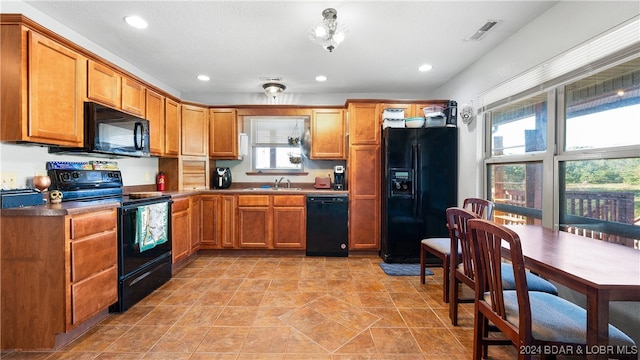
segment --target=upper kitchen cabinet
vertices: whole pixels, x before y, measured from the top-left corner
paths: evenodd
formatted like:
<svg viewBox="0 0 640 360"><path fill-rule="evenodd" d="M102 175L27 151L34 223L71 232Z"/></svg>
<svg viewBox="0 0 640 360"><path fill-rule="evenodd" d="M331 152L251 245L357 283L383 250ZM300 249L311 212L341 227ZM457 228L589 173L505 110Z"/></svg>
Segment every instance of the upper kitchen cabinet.
<svg viewBox="0 0 640 360"><path fill-rule="evenodd" d="M1 29L2 35L0 69L1 85L1 119L0 137L1 141L21 141L64 146L82 146L84 139L83 101L86 90L86 58L67 47L24 26L15 24L2 24Z"/></svg>
<svg viewBox="0 0 640 360"><path fill-rule="evenodd" d="M311 144L311 150L310 159L336 160L341 160L346 158L345 154L346 142L346 128L345 123L344 110L340 109L318 109L313 111L311 119L311 137L313 140Z"/></svg>
<svg viewBox="0 0 640 360"><path fill-rule="evenodd" d="M225 159L234 160L238 159L238 134L237 109L209 109L209 157L213 159Z"/></svg>
<svg viewBox="0 0 640 360"><path fill-rule="evenodd" d="M182 116L181 121L181 140L182 144L181 155L200 156L207 156L208 144L207 138L208 134L208 112L206 108L198 106L182 104L181 111Z"/></svg>
<svg viewBox="0 0 640 360"><path fill-rule="evenodd" d="M146 90L146 117L149 122L150 132L150 151L152 155L159 156L163 155L164 146L165 138L164 140L165 126L165 109L164 96L150 90Z"/></svg>
<svg viewBox="0 0 640 360"><path fill-rule="evenodd" d="M376 145L380 144L381 138L381 125L379 121L378 110L378 103L348 103L348 110L349 136L349 143L353 145Z"/></svg>
<svg viewBox="0 0 640 360"><path fill-rule="evenodd" d="M168 98L164 98L164 141L163 156L177 157L180 153L181 123L181 106L179 103Z"/></svg>
<svg viewBox="0 0 640 360"><path fill-rule="evenodd" d="M88 80L87 98L105 105L116 108L137 116L145 117L145 87L137 81L122 75L109 67L89 59L87 68Z"/></svg>

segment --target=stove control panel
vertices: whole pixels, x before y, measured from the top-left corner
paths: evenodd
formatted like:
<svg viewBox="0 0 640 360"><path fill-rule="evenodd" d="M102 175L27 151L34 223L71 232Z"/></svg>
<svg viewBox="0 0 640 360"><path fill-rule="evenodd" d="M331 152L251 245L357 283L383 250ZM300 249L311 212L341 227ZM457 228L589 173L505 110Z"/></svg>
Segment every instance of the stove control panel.
<svg viewBox="0 0 640 360"><path fill-rule="evenodd" d="M51 188L61 190L89 189L113 187L122 187L122 181L121 172L118 170L83 170L61 169L52 169L47 171L51 179Z"/></svg>

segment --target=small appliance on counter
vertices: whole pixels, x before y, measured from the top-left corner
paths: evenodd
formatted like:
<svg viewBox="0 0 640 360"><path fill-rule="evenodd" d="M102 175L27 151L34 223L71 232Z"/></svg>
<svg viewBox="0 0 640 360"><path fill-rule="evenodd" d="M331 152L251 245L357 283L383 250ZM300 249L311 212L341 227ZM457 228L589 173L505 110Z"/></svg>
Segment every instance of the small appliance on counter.
<svg viewBox="0 0 640 360"><path fill-rule="evenodd" d="M330 176L316 176L315 179L314 188L319 189L330 189L331 187L331 180Z"/></svg>
<svg viewBox="0 0 640 360"><path fill-rule="evenodd" d="M225 189L230 187L232 183L232 176L229 167L216 167L213 172L212 180L212 184L214 188L221 189Z"/></svg>
<svg viewBox="0 0 640 360"><path fill-rule="evenodd" d="M334 167L334 190L344 190L345 179L344 178L344 166L340 165L338 165Z"/></svg>

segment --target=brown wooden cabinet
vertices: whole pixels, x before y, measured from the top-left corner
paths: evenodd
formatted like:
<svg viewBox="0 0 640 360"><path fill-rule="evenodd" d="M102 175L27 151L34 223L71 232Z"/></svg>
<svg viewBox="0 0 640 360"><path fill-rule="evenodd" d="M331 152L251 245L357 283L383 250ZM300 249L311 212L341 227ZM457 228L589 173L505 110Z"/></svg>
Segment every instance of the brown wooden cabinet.
<svg viewBox="0 0 640 360"><path fill-rule="evenodd" d="M272 248L272 243L270 195L238 195L238 242L237 246L240 248Z"/></svg>
<svg viewBox="0 0 640 360"><path fill-rule="evenodd" d="M202 238L202 197L199 195L194 195L189 197L190 225L190 242L189 255L193 254L199 250Z"/></svg>
<svg viewBox="0 0 640 360"><path fill-rule="evenodd" d="M220 235L221 231L220 212L219 205L221 202L219 201L220 195L201 195L201 240L200 247L203 249L217 249L221 248Z"/></svg>
<svg viewBox="0 0 640 360"><path fill-rule="evenodd" d="M368 144L379 145L381 140L381 124L378 119L379 108L377 103L348 103L348 110L349 134L349 141L350 145L359 144L364 145Z"/></svg>
<svg viewBox="0 0 640 360"><path fill-rule="evenodd" d="M83 102L86 89L86 58L64 46L24 26L3 24L1 28L2 36L0 67L1 88L0 137L1 141L24 141L63 146L82 146L84 141L84 113Z"/></svg>
<svg viewBox="0 0 640 360"><path fill-rule="evenodd" d="M164 113L165 117L164 122L164 141L163 156L169 156L176 157L180 154L181 124L181 111L179 103L168 98L165 98L165 106Z"/></svg>
<svg viewBox="0 0 640 360"><path fill-rule="evenodd" d="M117 272L117 208L111 208L64 216L4 216L0 217L2 234L0 270L2 293L2 334L2 349L52 349L56 343L56 335L69 332L106 309L117 300L118 277Z"/></svg>
<svg viewBox="0 0 640 360"><path fill-rule="evenodd" d="M236 219L237 203L235 195L221 195L219 199L219 219L220 223L219 230L220 228L219 236L220 246L223 248L236 248L236 236L237 232L236 225Z"/></svg>
<svg viewBox="0 0 640 360"><path fill-rule="evenodd" d="M345 123L344 110L340 109L318 109L313 111L311 119L311 137L313 140L311 144L311 151L310 155L311 159L333 159L338 160L346 158L345 150L346 144Z"/></svg>
<svg viewBox="0 0 640 360"><path fill-rule="evenodd" d="M163 155L165 138L165 99L162 95L151 90L146 90L146 118L149 122L150 132L150 151L151 155L159 156Z"/></svg>
<svg viewBox="0 0 640 360"><path fill-rule="evenodd" d="M189 205L190 207L190 201L188 197L173 199L172 210L172 263L174 264L187 258L189 254L191 246L191 227Z"/></svg>
<svg viewBox="0 0 640 360"><path fill-rule="evenodd" d="M350 149L348 172L350 200L349 219L349 248L355 250L367 249L372 250L379 250L380 240L380 201L381 196L380 181L380 145L353 145Z"/></svg>
<svg viewBox="0 0 640 360"><path fill-rule="evenodd" d="M107 106L119 109L136 116L145 117L145 87L137 81L123 75L111 68L105 65L89 59L87 67L88 86L87 89L87 98Z"/></svg>
<svg viewBox="0 0 640 360"><path fill-rule="evenodd" d="M206 108L192 105L187 105L183 104L181 107L181 155L198 156L207 156L208 142L208 113Z"/></svg>
<svg viewBox="0 0 640 360"><path fill-rule="evenodd" d="M273 247L277 249L306 249L306 197L303 195L273 195Z"/></svg>
<svg viewBox="0 0 640 360"><path fill-rule="evenodd" d="M213 159L223 159L238 160L238 134L237 109L221 109L217 108L209 110L209 157Z"/></svg>

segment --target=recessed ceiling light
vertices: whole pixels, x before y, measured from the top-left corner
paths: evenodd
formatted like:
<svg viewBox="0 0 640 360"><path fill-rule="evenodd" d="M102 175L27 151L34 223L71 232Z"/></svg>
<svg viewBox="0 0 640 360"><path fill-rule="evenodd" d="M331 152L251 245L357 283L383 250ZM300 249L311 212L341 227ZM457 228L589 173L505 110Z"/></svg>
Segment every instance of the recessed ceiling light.
<svg viewBox="0 0 640 360"><path fill-rule="evenodd" d="M138 16L128 16L124 18L124 21L131 26L136 28L139 29L144 29L148 27L148 25L146 21L142 18Z"/></svg>
<svg viewBox="0 0 640 360"><path fill-rule="evenodd" d="M197 79L201 81L209 81L210 79L210 77L206 75L202 74L197 76Z"/></svg>
<svg viewBox="0 0 640 360"><path fill-rule="evenodd" d="M315 77L315 80L319 82L323 82L327 80L327 77L323 75L319 75Z"/></svg>
<svg viewBox="0 0 640 360"><path fill-rule="evenodd" d="M427 64L423 64L417 69L421 72L423 72L430 71L432 69L432 65Z"/></svg>

